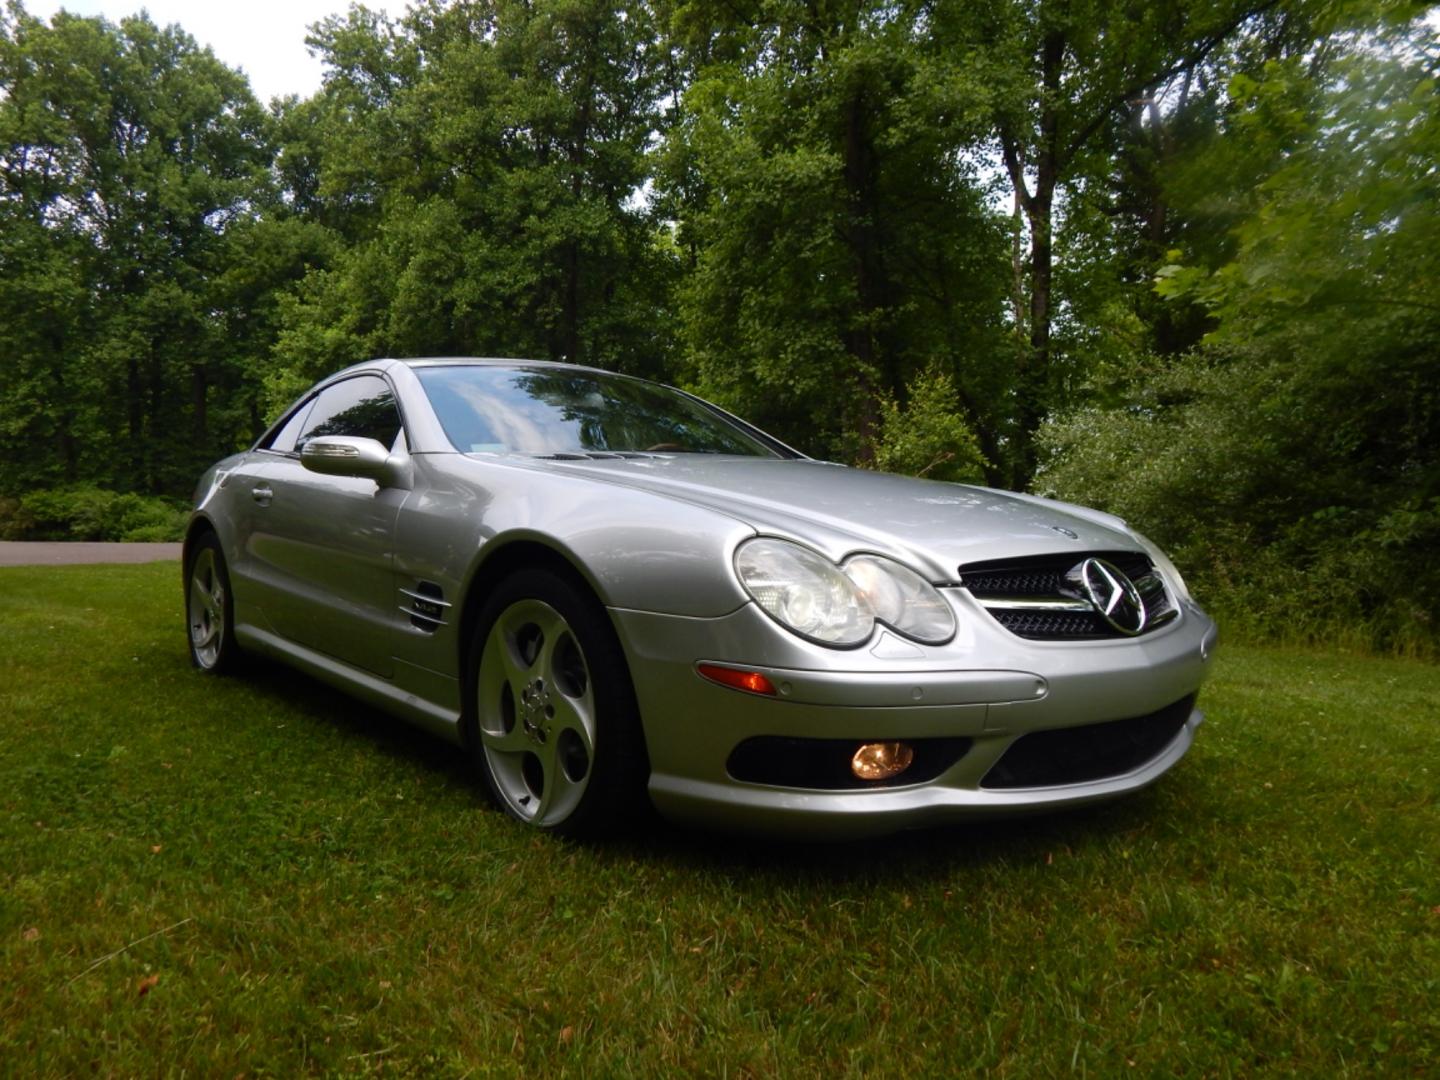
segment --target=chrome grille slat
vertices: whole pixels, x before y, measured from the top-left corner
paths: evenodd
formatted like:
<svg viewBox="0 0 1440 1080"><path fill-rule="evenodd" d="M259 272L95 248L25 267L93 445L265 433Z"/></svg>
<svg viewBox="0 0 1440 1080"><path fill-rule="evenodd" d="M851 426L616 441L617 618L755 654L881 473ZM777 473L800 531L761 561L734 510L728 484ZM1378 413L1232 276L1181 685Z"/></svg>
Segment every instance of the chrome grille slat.
<svg viewBox="0 0 1440 1080"><path fill-rule="evenodd" d="M451 603L436 596L426 594L413 591L402 587L399 590L403 595L414 600L418 600L447 609L451 607Z"/></svg>
<svg viewBox="0 0 1440 1080"><path fill-rule="evenodd" d="M425 614L409 605L401 604L397 608L410 617L413 623L418 624L422 622L426 624L420 629L433 630L448 624L446 620Z"/></svg>
<svg viewBox="0 0 1440 1080"><path fill-rule="evenodd" d="M445 617L452 604L444 599L441 587L433 582L419 581L414 590L400 586L397 591L410 602L399 603L399 609L408 615L412 626L426 633L433 633L447 624Z"/></svg>
<svg viewBox="0 0 1440 1080"><path fill-rule="evenodd" d="M1088 601L1083 600L1038 598L1030 597L990 597L979 600L981 604L988 609L1000 609L1046 611L1093 612L1093 608Z"/></svg>

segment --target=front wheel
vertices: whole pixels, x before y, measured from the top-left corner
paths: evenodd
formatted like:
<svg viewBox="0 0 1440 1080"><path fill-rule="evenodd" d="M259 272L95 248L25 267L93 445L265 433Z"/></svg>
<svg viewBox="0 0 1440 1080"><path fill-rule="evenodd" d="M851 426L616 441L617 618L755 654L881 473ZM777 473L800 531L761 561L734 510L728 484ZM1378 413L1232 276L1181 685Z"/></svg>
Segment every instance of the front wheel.
<svg viewBox="0 0 1440 1080"><path fill-rule="evenodd" d="M211 532L199 539L190 553L186 575L186 618L190 656L193 664L204 672L219 673L234 669L238 660L239 648L234 639L233 606L226 563L217 537Z"/></svg>
<svg viewBox="0 0 1440 1080"><path fill-rule="evenodd" d="M545 570L522 570L501 582L480 613L471 652L470 744L476 762L495 801L511 816L536 827L569 835L591 835L613 831L643 805L647 768L638 714L623 654L603 608L573 583Z"/></svg>

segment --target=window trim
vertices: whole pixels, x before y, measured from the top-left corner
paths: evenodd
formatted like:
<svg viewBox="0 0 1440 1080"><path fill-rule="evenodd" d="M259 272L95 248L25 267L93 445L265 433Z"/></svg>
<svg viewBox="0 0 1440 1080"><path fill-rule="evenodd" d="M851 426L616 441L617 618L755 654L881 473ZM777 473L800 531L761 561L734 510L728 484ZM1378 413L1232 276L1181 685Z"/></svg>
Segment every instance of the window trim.
<svg viewBox="0 0 1440 1080"><path fill-rule="evenodd" d="M273 442L290 422L303 413L307 419L308 414L318 396L318 392L310 392L301 398L300 402L285 413L260 436L252 449L257 452L276 455L282 457L298 457L298 452L293 450L286 451L275 449L266 443Z"/></svg>
<svg viewBox="0 0 1440 1080"><path fill-rule="evenodd" d="M265 430L252 447L251 451L299 461L301 453L297 450L277 450L263 444L274 439L286 425L303 410L308 412L323 393L346 382L363 377L380 379L390 391L400 422L396 438L387 449L394 453L403 438L403 449L407 454L410 443L405 412L400 396L393 382L385 373L377 371L358 371L313 387L296 404Z"/></svg>

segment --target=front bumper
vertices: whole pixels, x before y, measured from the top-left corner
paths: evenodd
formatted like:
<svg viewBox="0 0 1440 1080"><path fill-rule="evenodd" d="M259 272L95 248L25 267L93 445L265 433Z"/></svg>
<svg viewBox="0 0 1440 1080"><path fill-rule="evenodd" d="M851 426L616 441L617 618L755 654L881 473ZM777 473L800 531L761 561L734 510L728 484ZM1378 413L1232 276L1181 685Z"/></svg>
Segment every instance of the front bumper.
<svg viewBox="0 0 1440 1080"><path fill-rule="evenodd" d="M1208 672L1215 640L1214 622L1188 602L1176 622L1141 638L1082 642L1033 642L1008 634L963 592L948 590L962 629L950 644L920 647L884 631L860 650L832 650L806 643L782 630L752 604L715 620L612 609L635 683L651 764L650 794L658 810L672 819L728 828L808 836L859 836L947 822L1066 808L1110 799L1152 784L1186 753L1203 716L1188 706ZM738 781L726 767L736 747L749 738L872 740L961 739L969 744L957 761L926 782L861 790L826 790ZM1016 740L1027 734L1142 717L1167 710L1187 712L1172 737L1138 764L1102 778L1032 787L987 787L983 781ZM780 691L773 698L711 684L695 672L703 661L763 672Z"/></svg>

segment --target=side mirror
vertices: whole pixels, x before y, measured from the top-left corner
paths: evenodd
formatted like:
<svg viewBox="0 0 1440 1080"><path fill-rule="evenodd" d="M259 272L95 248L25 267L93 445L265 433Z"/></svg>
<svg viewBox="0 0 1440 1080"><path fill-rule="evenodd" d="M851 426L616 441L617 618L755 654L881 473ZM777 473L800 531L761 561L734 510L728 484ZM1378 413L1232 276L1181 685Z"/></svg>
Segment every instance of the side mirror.
<svg viewBox="0 0 1440 1080"><path fill-rule="evenodd" d="M300 454L301 463L306 469L322 474L366 478L384 483L391 451L378 441L370 438L346 436L323 436L310 439L302 448Z"/></svg>

